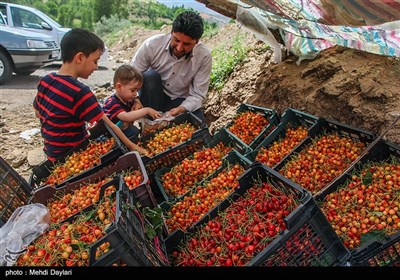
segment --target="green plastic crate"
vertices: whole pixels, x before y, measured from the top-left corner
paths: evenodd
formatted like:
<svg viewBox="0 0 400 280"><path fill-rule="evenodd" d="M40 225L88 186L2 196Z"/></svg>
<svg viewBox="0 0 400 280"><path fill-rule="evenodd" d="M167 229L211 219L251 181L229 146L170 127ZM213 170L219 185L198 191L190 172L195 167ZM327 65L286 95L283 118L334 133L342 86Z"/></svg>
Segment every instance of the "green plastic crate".
<svg viewBox="0 0 400 280"><path fill-rule="evenodd" d="M276 110L252 105L244 103L241 103L237 109L235 118L239 113L249 111L260 114L268 120L268 125L248 144L244 143L240 138L230 131L229 132L229 127L233 124L232 120L225 128L227 132L235 138L240 145L247 148L246 154L250 152L260 145L260 144L272 131L279 123L279 117Z"/></svg>

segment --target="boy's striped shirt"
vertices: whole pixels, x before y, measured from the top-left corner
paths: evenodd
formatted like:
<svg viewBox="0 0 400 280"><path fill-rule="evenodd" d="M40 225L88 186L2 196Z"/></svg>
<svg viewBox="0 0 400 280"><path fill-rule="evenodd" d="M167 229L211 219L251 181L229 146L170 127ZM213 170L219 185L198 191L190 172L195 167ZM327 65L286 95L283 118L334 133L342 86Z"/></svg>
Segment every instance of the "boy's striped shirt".
<svg viewBox="0 0 400 280"><path fill-rule="evenodd" d="M54 160L82 142L88 135L85 124L87 122L92 123L99 120L103 113L100 105L90 88L71 76L65 76L52 73L42 78L37 87L38 91L33 103L34 108L38 111L42 128L41 133L44 140L44 151L50 160Z"/></svg>

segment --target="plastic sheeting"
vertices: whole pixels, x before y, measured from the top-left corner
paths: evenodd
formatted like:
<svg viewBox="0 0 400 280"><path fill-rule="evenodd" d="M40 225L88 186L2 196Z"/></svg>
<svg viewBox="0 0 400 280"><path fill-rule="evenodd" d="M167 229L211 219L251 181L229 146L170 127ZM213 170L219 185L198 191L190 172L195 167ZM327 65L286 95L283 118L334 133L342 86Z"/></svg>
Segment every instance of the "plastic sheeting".
<svg viewBox="0 0 400 280"><path fill-rule="evenodd" d="M296 0L279 0L273 1L263 0L243 0L243 2L235 1L238 5L236 20L240 23L259 33L266 26L273 29L279 29L287 49L299 57L298 63L304 59L313 59L321 51L334 45L338 45L383 55L400 57L400 20L390 21L392 19L400 19L400 0L370 1L360 1ZM274 49L278 49L277 43L272 41L270 33L266 32L264 42L271 45ZM375 25L362 25L360 24L380 23ZM345 25L331 25L340 23Z"/></svg>
<svg viewBox="0 0 400 280"><path fill-rule="evenodd" d="M242 0L242 2L287 19L299 20L303 19L329 25L363 26L368 25L377 25L388 22L400 20L400 0Z"/></svg>

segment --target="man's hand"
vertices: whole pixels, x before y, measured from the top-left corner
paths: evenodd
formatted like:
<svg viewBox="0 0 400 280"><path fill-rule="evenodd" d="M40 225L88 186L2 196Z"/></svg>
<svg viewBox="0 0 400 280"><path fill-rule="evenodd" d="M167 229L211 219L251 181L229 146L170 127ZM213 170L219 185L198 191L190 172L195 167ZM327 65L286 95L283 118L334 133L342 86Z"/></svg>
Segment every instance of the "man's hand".
<svg viewBox="0 0 400 280"><path fill-rule="evenodd" d="M172 109L168 111L169 115L174 116L178 115L186 111L186 108L182 106L178 106L178 107Z"/></svg>
<svg viewBox="0 0 400 280"><path fill-rule="evenodd" d="M138 110L142 108L143 108L143 106L139 99L140 98L135 98L133 102L133 104L131 110Z"/></svg>

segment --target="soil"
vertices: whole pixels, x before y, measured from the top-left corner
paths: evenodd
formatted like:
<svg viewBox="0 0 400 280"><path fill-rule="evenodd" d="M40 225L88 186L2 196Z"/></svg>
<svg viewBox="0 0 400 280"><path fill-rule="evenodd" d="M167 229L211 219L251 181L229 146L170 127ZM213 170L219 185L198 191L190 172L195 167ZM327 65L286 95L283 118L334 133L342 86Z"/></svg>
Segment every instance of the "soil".
<svg viewBox="0 0 400 280"><path fill-rule="evenodd" d="M212 134L228 123L236 113L237 108L242 102L273 109L281 114L289 107L320 117L336 120L355 127L367 130L379 135L390 127L400 112L400 97L398 93L400 70L400 60L391 57L381 56L351 49L336 47L324 51L314 60L303 60L298 66L296 57L287 54L281 63L275 64L269 62L272 52L252 34L233 24L228 24L216 36L202 41L211 49L224 47L229 48L232 38L238 34L242 35L247 46L251 49L244 62L237 66L227 81L225 87L219 91L210 91L205 104L206 119ZM47 72L56 70L56 67L42 69L27 77L14 77L12 84L0 86L0 138L1 142L0 155L21 175L28 180L32 167L40 163L44 158L41 151L42 139L39 132L27 140L20 137L20 132L39 128L39 122L35 117L31 106L37 82ZM111 79L116 66L128 62L143 40L156 33L169 32L169 27L165 26L159 31L151 31L135 27L132 33L126 32L114 46L109 46L110 57L107 65L94 72L85 83L92 87L98 98L103 99L112 92ZM385 139L400 145L400 120L386 134Z"/></svg>

